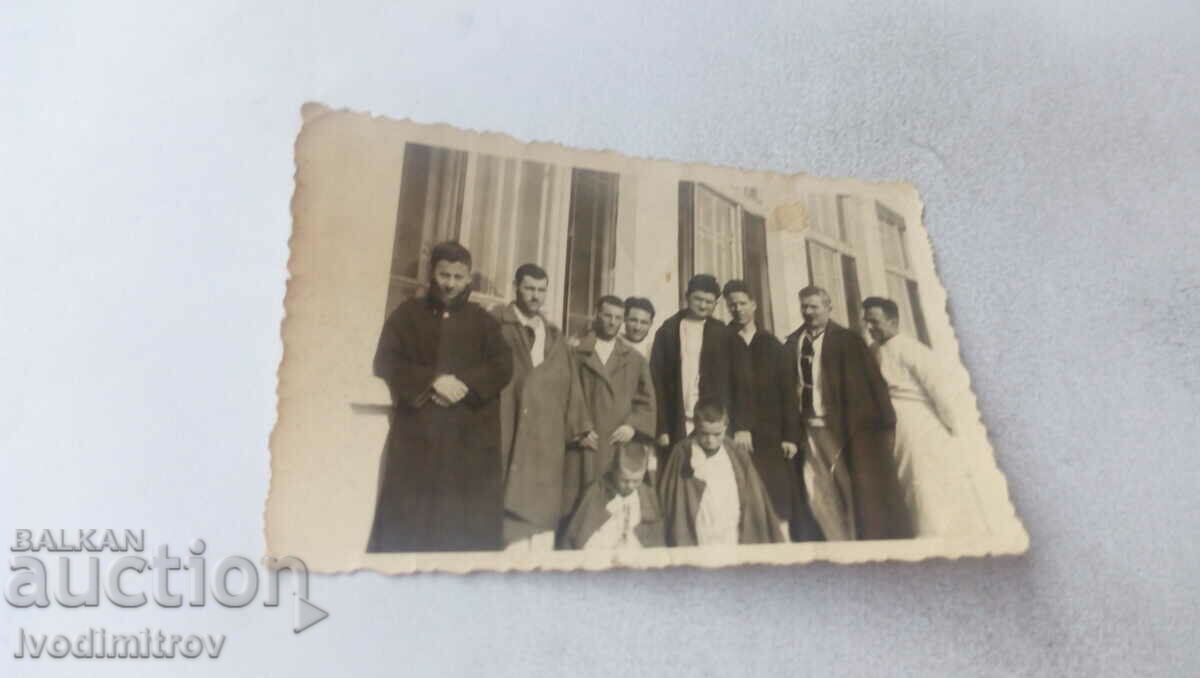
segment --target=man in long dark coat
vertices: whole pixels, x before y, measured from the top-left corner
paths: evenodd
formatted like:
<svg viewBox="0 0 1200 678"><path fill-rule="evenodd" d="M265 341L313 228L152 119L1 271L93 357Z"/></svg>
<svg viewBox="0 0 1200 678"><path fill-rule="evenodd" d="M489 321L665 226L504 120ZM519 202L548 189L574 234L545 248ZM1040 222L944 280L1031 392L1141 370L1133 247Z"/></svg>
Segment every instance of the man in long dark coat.
<svg viewBox="0 0 1200 678"><path fill-rule="evenodd" d="M374 521L367 550L373 552L462 551L499 549L502 512L498 396L512 375L512 356L495 319L470 299L471 254L457 242L444 242L434 247L431 260L432 280L427 295L402 302L385 321L374 362L374 373L387 383L392 394L394 410L384 456Z"/></svg>
<svg viewBox="0 0 1200 678"><path fill-rule="evenodd" d="M745 354L744 358L749 363L752 399L744 409L752 436L751 457L766 487L776 514L784 524L783 531L794 541L809 541L821 538L821 533L810 511L802 477L803 456L797 453L803 448L803 430L801 425L799 395L795 387L795 375L789 372L782 344L775 336L758 328L755 319L757 305L747 285L742 280L731 280L724 286L723 297L731 315L730 327L736 334L733 351Z"/></svg>
<svg viewBox="0 0 1200 678"><path fill-rule="evenodd" d="M548 288L548 274L536 264L522 264L514 275L514 302L495 310L503 337L511 348L514 370L513 379L501 396L501 450L505 473L503 539L506 548L546 551L554 549L556 532L577 498L577 489L564 484L568 447L597 446L596 438L585 436L592 429L571 350L559 329L545 318L541 311Z"/></svg>
<svg viewBox="0 0 1200 678"><path fill-rule="evenodd" d="M830 320L831 302L828 292L818 287L806 287L799 292L804 324L789 336L785 345L789 375L797 375L795 383L800 394L802 419L809 448L804 472L812 511L827 540L909 538L911 531L892 454L896 420L887 385L863 338Z"/></svg>
<svg viewBox="0 0 1200 678"><path fill-rule="evenodd" d="M663 323L656 332L650 362L657 399L657 429L660 467L665 463L669 449L689 435L694 406L700 399L713 398L719 401L729 414L729 428L734 432L735 444L744 449L749 449L751 436L742 409L750 399L749 366L742 355L731 350L735 336L725 324L710 317L721 291L715 277L700 273L689 280L685 297L686 307Z"/></svg>
<svg viewBox="0 0 1200 678"><path fill-rule="evenodd" d="M624 319L624 302L618 297L607 295L599 299L592 332L582 339L574 350L582 393L593 425L596 443L595 449L568 455L566 490L574 495L582 493L592 483L596 481L611 467L614 449L637 438L646 443L653 443L656 424L654 387L648 364L638 352L618 337Z"/></svg>

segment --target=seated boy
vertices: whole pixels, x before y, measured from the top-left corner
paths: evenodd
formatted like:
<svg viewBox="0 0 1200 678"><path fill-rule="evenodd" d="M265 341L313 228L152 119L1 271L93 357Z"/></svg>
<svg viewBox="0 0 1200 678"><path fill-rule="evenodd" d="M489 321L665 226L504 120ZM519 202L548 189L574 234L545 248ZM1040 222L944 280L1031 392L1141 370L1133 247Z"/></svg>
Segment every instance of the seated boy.
<svg viewBox="0 0 1200 678"><path fill-rule="evenodd" d="M661 517L654 490L644 483L650 453L642 443L635 440L616 447L610 467L604 475L586 489L577 509L564 532L563 548L586 550L659 547L664 545Z"/></svg>
<svg viewBox="0 0 1200 678"><path fill-rule="evenodd" d="M674 446L659 479L659 499L664 515L666 543L670 546L727 545L786 542L762 481L749 454L742 451L726 437L728 421L726 410L719 400L703 398L694 407L693 432Z"/></svg>

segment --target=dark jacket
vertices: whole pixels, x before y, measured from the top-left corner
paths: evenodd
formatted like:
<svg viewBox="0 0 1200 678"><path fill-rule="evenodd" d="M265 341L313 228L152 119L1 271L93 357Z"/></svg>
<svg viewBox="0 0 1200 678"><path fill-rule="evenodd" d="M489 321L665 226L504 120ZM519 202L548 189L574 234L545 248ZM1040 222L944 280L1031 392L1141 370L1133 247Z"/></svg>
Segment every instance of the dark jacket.
<svg viewBox="0 0 1200 678"><path fill-rule="evenodd" d="M716 397L724 404L729 415L731 432L744 430L747 423L743 408L752 398L749 376L749 363L742 354L734 351L731 342L737 338L725 324L709 317L705 322L699 368L700 377L699 390L701 398ZM662 324L655 334L650 363L658 403L657 412L657 435L668 434L671 446L687 436L681 378L680 325L687 311L680 311Z"/></svg>
<svg viewBox="0 0 1200 678"><path fill-rule="evenodd" d="M788 364L781 342L769 333L758 330L748 346L734 328L730 326L734 336L733 351L749 365L748 380L751 386L749 404L742 409L748 430L752 433L755 453L782 456L782 442L791 442L799 447L803 439L798 392L795 386L796 374L788 374Z"/></svg>
<svg viewBox="0 0 1200 678"><path fill-rule="evenodd" d="M435 294L406 301L394 310L384 324L374 362L374 373L389 385L394 409L382 465L375 515L367 551L396 552L491 550L499 548L502 507L499 450L499 394L512 376L512 356L495 319L468 298L469 290L447 306ZM431 383L441 374L453 374L470 388L467 397L452 406L442 407L431 399Z"/></svg>
<svg viewBox="0 0 1200 678"><path fill-rule="evenodd" d="M864 340L858 334L830 321L827 326L821 352L821 383L817 385L821 392L825 425L841 443L852 484L859 539L904 538L911 536L892 453L896 419L885 381ZM790 334L784 346L788 375L794 388L799 382L799 350L803 327Z"/></svg>
<svg viewBox="0 0 1200 678"><path fill-rule="evenodd" d="M782 451L782 444L787 441L797 446L798 451L805 451L796 373L791 370L782 343L771 334L758 329L748 346L732 325L735 335L734 350L746 353L751 369L752 398L750 407L745 409L753 439L752 459L768 492L776 515L789 523L792 541L806 541L820 538L820 532L809 507L802 477L803 453L789 460Z"/></svg>

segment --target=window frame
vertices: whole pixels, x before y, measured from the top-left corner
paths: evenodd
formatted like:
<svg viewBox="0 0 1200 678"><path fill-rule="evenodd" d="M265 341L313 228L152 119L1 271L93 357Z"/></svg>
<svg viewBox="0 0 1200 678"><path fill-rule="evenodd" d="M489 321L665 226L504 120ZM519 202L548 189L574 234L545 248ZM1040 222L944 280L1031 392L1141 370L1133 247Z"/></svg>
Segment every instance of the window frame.
<svg viewBox="0 0 1200 678"><path fill-rule="evenodd" d="M845 194L832 194L834 202L835 207L837 238L822 231L814 222L805 231L805 252L809 285L820 285L815 279L815 272L812 259L811 242L836 252L838 265L841 270L842 286L841 294L845 303L846 326L855 331L861 331L863 324L860 313L862 298L862 273L859 265L862 255L859 251L861 240L861 233L856 233L846 220L845 202L852 197ZM852 285L846 276L848 269L853 269ZM821 193L810 197L825 197L831 194ZM847 259L851 260L849 266L845 263Z"/></svg>
<svg viewBox="0 0 1200 678"><path fill-rule="evenodd" d="M887 277L894 276L904 281L905 304L910 314L913 332L912 336L928 346L932 346L920 296L920 286L912 265L911 250L908 245L908 228L906 220L897 212L876 199L875 210L877 225L877 236L880 240L885 276L885 288L889 297L894 295ZM887 254L890 235L887 229L895 229L902 266L898 266L888 260Z"/></svg>
<svg viewBox="0 0 1200 678"><path fill-rule="evenodd" d="M559 164L491 154L446 146L407 142L405 154L410 146L421 146L446 155L463 154L464 162L461 196L451 234L430 233L428 206L430 201L432 164L425 169L426 212L420 224L410 224L410 228L419 229L414 240L420 241L416 279L398 272L395 249L402 240L399 232L394 233L392 261L389 273L389 284L398 294L388 293L388 313L404 299L424 294L429 284L429 260L432 246L442 239L454 239L469 248L475 220L478 171L483 158L495 158L499 168L495 185L500 187L492 198L493 211L498 213L506 198L511 203L499 222L490 227L497 229L509 229L518 217L526 163L541 165L544 169L541 208L544 215L539 225L538 248L532 258L516 259L520 239L515 232L509 240L507 255L511 271L495 271L493 286L500 294L480 292L472 282L471 300L490 310L513 301L511 277L515 268L526 261L536 262L548 271L552 291L557 281L560 289L547 295L546 317L565 319L567 293L564 274L566 265L572 167ZM473 274L478 272L483 264L481 254L473 251ZM401 172L398 203L403 199L407 177ZM400 229L403 207L398 204L395 228ZM513 174L511 190L506 192L504 185L509 174Z"/></svg>

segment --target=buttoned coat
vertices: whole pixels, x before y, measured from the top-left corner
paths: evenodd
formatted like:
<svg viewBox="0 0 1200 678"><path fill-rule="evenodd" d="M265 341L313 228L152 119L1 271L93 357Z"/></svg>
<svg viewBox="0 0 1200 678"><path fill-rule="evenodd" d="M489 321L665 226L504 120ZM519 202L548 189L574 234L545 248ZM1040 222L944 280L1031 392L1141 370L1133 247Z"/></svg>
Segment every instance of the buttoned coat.
<svg viewBox="0 0 1200 678"><path fill-rule="evenodd" d="M492 550L500 547L502 500L502 475L498 445L499 423L498 413L499 395L512 375L512 356L495 319L468 298L469 290L447 304L433 294L405 301L394 310L384 323L374 362L374 373L388 384L393 400L393 412L382 461L375 515L367 550L371 552L402 552ZM467 396L452 406L437 405L430 389L435 378L445 374L454 375L470 389Z"/></svg>
<svg viewBox="0 0 1200 678"><path fill-rule="evenodd" d="M568 490L574 494L566 499L573 505L576 497L593 482L600 478L610 467L614 453L608 439L618 427L627 424L633 428L636 436L650 443L656 432L656 410L654 386L648 363L635 349L618 340L614 342L613 350L604 364L595 353L595 335L588 335L573 349L584 401L598 437L597 450L568 454L567 482Z"/></svg>

